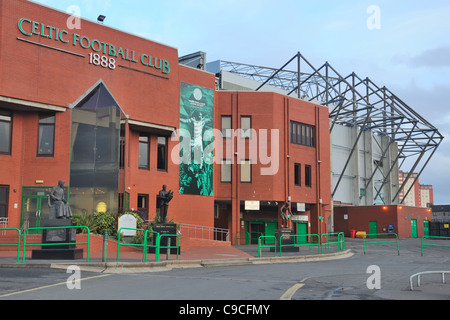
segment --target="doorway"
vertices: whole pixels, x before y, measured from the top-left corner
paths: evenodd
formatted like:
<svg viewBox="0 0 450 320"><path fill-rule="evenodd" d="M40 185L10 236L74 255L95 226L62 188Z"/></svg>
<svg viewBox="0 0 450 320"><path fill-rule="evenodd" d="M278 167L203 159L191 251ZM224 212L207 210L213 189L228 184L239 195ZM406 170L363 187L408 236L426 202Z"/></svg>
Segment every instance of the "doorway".
<svg viewBox="0 0 450 320"><path fill-rule="evenodd" d="M428 220L424 220L424 236L429 236L429 222Z"/></svg>
<svg viewBox="0 0 450 320"><path fill-rule="evenodd" d="M48 219L50 214L49 206L47 205L48 201L48 195L34 195L32 196L23 196L22 200L21 217L21 227L25 230L29 228L41 228L41 221L44 219ZM41 232L38 230L33 230L28 233L31 234L38 234Z"/></svg>
<svg viewBox="0 0 450 320"><path fill-rule="evenodd" d="M417 220L413 219L411 219L411 234L412 238L416 238L418 237L417 228Z"/></svg>
<svg viewBox="0 0 450 320"><path fill-rule="evenodd" d="M295 223L296 236L297 234L296 240L298 244L304 244L308 242L307 236L308 232L308 224L303 222L297 222L298 223Z"/></svg>
<svg viewBox="0 0 450 320"><path fill-rule="evenodd" d="M370 221L369 224L369 234L376 234L378 233L377 222L378 221ZM372 238L376 238L377 236L375 235L373 236L370 237Z"/></svg>
<svg viewBox="0 0 450 320"><path fill-rule="evenodd" d="M273 221L269 221L265 223L265 236L268 236L272 238L266 238L265 240L265 244L275 244L275 240L274 238L276 229L278 229L278 222Z"/></svg>
<svg viewBox="0 0 450 320"><path fill-rule="evenodd" d="M264 222L251 222L250 234L251 244L258 244L259 237L264 235L265 233L265 226Z"/></svg>

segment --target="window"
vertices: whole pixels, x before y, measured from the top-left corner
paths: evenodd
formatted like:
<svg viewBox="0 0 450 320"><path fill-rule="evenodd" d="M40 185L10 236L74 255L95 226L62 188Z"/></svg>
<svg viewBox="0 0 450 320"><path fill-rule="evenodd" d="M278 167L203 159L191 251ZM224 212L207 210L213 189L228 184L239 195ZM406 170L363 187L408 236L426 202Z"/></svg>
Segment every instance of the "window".
<svg viewBox="0 0 450 320"><path fill-rule="evenodd" d="M124 195L123 193L119 193L118 200L118 207L119 213L123 213L125 211L124 208Z"/></svg>
<svg viewBox="0 0 450 320"><path fill-rule="evenodd" d="M301 186L301 164L295 163L294 168L294 184L297 186Z"/></svg>
<svg viewBox="0 0 450 320"><path fill-rule="evenodd" d="M232 181L232 169L231 160L226 159L222 159L224 160L221 160L221 182L224 183L231 183Z"/></svg>
<svg viewBox="0 0 450 320"><path fill-rule="evenodd" d="M0 154L7 154L7 155L11 154L11 147L12 127L12 118L11 113L3 111L0 110Z"/></svg>
<svg viewBox="0 0 450 320"><path fill-rule="evenodd" d="M125 211L130 211L130 193L125 191L124 193L119 193L118 200L118 208L120 213L127 212Z"/></svg>
<svg viewBox="0 0 450 320"><path fill-rule="evenodd" d="M149 169L149 145L150 141L148 136L140 136L139 139L139 168L142 169Z"/></svg>
<svg viewBox="0 0 450 320"><path fill-rule="evenodd" d="M0 186L0 218L7 218L8 216L8 205L9 191L9 187L7 186Z"/></svg>
<svg viewBox="0 0 450 320"><path fill-rule="evenodd" d="M144 220L148 220L148 207L149 195L147 194L138 194L138 202L137 206L138 206L137 212L140 217Z"/></svg>
<svg viewBox="0 0 450 320"><path fill-rule="evenodd" d="M241 138L244 139L251 139L251 134L252 120L251 116L241 116Z"/></svg>
<svg viewBox="0 0 450 320"><path fill-rule="evenodd" d="M54 156L54 148L55 126L55 114L39 114L38 131L38 145L37 156Z"/></svg>
<svg viewBox="0 0 450 320"><path fill-rule="evenodd" d="M291 143L302 145L306 146L315 147L316 143L315 138L315 127L313 126L300 123L293 121L291 121Z"/></svg>
<svg viewBox="0 0 450 320"><path fill-rule="evenodd" d="M252 173L251 160L241 160L241 166L240 164L241 172L241 182L244 183L251 183L252 181Z"/></svg>
<svg viewBox="0 0 450 320"><path fill-rule="evenodd" d="M167 170L168 166L168 162L167 160L168 156L167 139L166 137L158 137L158 150L157 155L158 157L157 162L157 166L158 170L168 171Z"/></svg>
<svg viewBox="0 0 450 320"><path fill-rule="evenodd" d="M305 165L305 185L306 187L310 187L312 186L311 179L311 166L309 165Z"/></svg>
<svg viewBox="0 0 450 320"><path fill-rule="evenodd" d="M230 116L222 116L221 119L221 123L222 137L225 138L231 138L232 136L232 117Z"/></svg>

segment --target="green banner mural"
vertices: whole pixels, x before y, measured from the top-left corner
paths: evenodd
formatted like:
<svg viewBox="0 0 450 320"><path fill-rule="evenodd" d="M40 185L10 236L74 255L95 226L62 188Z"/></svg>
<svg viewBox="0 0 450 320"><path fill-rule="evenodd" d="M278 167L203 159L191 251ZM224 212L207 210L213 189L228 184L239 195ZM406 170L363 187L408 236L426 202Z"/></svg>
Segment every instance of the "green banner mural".
<svg viewBox="0 0 450 320"><path fill-rule="evenodd" d="M193 195L213 196L213 132L214 110L214 90L201 87L182 82L181 84L180 119L180 174L179 193Z"/></svg>

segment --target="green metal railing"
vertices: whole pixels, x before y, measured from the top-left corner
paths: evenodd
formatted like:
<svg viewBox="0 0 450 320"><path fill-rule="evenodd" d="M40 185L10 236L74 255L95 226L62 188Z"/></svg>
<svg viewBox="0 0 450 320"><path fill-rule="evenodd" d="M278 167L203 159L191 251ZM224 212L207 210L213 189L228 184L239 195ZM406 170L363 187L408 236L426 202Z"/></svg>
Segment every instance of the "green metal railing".
<svg viewBox="0 0 450 320"><path fill-rule="evenodd" d="M400 255L399 245L398 236L396 233L375 233L371 234L367 234L363 236L363 242L364 254L366 254L366 244L366 240L365 242L366 237L370 237L387 236L395 236L397 240L393 241L373 241L367 242L367 244L373 244L392 243L396 243L397 247L398 255Z"/></svg>
<svg viewBox="0 0 450 320"><path fill-rule="evenodd" d="M275 258L277 254L277 240L275 236L260 236L258 240L258 258L262 256L262 248L275 248L275 256L274 254ZM260 240L264 240L268 238L270 239L274 239L274 244L269 245L263 244L265 245L260 244L263 242Z"/></svg>
<svg viewBox="0 0 450 320"><path fill-rule="evenodd" d="M156 250L157 250L159 254L160 249L168 249L167 252L167 260L171 259L170 258L170 249L175 248L177 249L177 260L179 260L179 237L178 235L168 234L161 234L157 237L159 241L159 249L157 246ZM163 238L164 237L175 237L177 238L177 242L175 246L171 245L165 246L161 246L161 238ZM170 238L167 240L170 241Z"/></svg>
<svg viewBox="0 0 450 320"><path fill-rule="evenodd" d="M330 248L330 244L337 244L338 246L338 251L340 252L344 250L345 250L345 239L343 231L338 233L334 233L322 234L321 237L321 242L322 248L325 248L325 250L329 250ZM329 238L332 237L336 237L337 235L337 241L329 241ZM324 237L326 237L326 242L324 242Z"/></svg>
<svg viewBox="0 0 450 320"><path fill-rule="evenodd" d="M147 259L148 247L154 247L155 249L155 260L159 262L159 243L160 239L159 237L159 233L149 230L130 228L120 228L118 234L118 241L117 256L116 261L119 262L120 245L121 246L143 247L143 255L142 262L147 262ZM119 241L121 241L122 233L123 230L129 230L139 232L139 231L144 232L144 243L142 244L124 244ZM148 245L148 235L149 233L156 234L156 244L154 245Z"/></svg>
<svg viewBox="0 0 450 320"><path fill-rule="evenodd" d="M20 252L21 236L21 232L19 229L13 228L0 228L0 231L17 231L18 233L18 244L0 244L0 247L17 247L17 263L20 263Z"/></svg>
<svg viewBox="0 0 450 320"><path fill-rule="evenodd" d="M87 262L89 262L90 239L90 231L88 227L84 226L64 226L62 227L43 227L29 228L24 232L23 255L23 259L22 263L25 263L26 249L27 246L50 246L73 245L87 245ZM28 244L26 243L27 237L28 232L31 231L48 230L65 229L77 229L79 228L86 229L87 231L87 235L88 239L87 242L79 243L81 242L74 242L76 243L71 242L67 243L54 243Z"/></svg>
<svg viewBox="0 0 450 320"><path fill-rule="evenodd" d="M311 251L314 245L318 245L318 254L322 254L322 248L321 239L319 235L317 234L309 234L303 235L282 235L280 238L280 246L279 244L280 250L280 258L282 255L282 248L285 247L294 247L305 246L309 246ZM295 238L301 237L305 237L305 236L311 239L306 243L296 243L299 241L295 241ZM294 243L292 244L282 244L283 237L284 238L290 238L288 237L293 237L294 239ZM313 244L315 243L310 240L314 237L317 237L317 244Z"/></svg>
<svg viewBox="0 0 450 320"><path fill-rule="evenodd" d="M424 242L424 238L438 239L443 240L450 240L450 237L436 236L423 236L421 240L421 254L423 257L423 250L424 246L444 247L450 247L450 245L432 244L425 244Z"/></svg>

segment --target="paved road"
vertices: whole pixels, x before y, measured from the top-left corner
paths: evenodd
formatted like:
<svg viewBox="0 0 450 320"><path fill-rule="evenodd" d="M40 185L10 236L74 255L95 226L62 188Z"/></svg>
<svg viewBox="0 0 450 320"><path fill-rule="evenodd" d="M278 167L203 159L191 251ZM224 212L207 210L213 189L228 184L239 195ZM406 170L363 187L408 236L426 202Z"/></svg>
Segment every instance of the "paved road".
<svg viewBox="0 0 450 320"><path fill-rule="evenodd" d="M412 292L409 289L409 276L415 273L425 271L450 270L450 248L426 247L424 256L420 256L420 240L400 240L401 256L397 255L396 245L386 244L367 246L367 255L363 254L361 240L347 240L347 249L351 248L356 253L351 257L343 260L241 266L206 268L176 269L162 272L123 274L105 274L81 271L82 281L78 282L79 288L70 289L67 285L68 277L76 275L65 270L45 269L0 269L0 300L77 300L81 299L96 300L135 299L154 300L216 300L223 301L232 300L249 301L286 299L295 300L370 300L393 299L433 299L446 300L450 299L450 284L439 284L440 275L425 276L422 281L424 285ZM368 289L367 280L376 273L367 273L369 266L379 266L381 288Z"/></svg>

